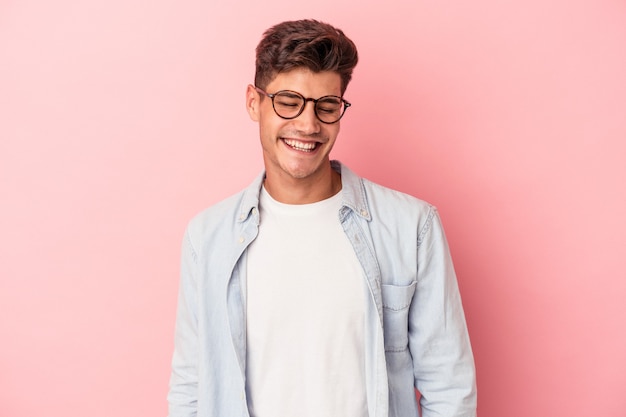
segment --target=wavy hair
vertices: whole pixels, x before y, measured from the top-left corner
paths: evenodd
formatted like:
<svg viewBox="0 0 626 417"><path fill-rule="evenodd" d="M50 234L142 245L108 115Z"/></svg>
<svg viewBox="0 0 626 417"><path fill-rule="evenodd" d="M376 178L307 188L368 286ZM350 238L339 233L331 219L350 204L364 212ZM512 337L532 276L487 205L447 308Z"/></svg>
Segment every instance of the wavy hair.
<svg viewBox="0 0 626 417"><path fill-rule="evenodd" d="M338 73L341 78L341 92L344 93L352 77L352 73L358 61L358 55L356 46L342 31L326 23L310 19L290 21L280 23L267 30L256 48L256 61L255 86L264 89L278 74L298 68L306 68L314 72L330 71Z"/></svg>

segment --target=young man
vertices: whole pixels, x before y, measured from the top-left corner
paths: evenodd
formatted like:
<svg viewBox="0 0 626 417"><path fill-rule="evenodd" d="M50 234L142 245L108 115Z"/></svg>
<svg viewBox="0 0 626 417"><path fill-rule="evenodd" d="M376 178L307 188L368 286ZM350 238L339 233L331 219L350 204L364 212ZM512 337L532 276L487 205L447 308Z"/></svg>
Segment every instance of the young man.
<svg viewBox="0 0 626 417"><path fill-rule="evenodd" d="M417 417L421 407L422 416L475 417L476 397L474 365L457 283L442 227L436 210L427 203L359 178L345 166L328 158L339 132L339 121L350 104L342 98L357 62L357 48L339 29L314 20L280 23L267 31L257 48L255 85L247 87L246 104L249 115L259 126L265 170L248 188L201 213L191 222L184 237L175 348L169 395L170 417L307 417ZM421 392L420 406L416 401L415 387Z"/></svg>

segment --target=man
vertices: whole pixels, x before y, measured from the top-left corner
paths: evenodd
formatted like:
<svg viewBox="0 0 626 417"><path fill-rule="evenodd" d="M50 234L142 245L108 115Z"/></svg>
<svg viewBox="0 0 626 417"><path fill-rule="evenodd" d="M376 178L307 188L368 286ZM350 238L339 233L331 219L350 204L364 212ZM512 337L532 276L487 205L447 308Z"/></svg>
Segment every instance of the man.
<svg viewBox="0 0 626 417"><path fill-rule="evenodd" d="M456 279L442 227L436 209L422 201L359 178L345 166L328 158L339 132L339 121L350 104L343 97L357 61L357 49L342 31L313 19L282 23L268 29L257 48L255 85L247 86L246 105L251 119L258 122L265 170L246 190L213 206L192 220L184 237L175 348L169 395L170 416L229 417L356 417L417 416L420 408L423 416L475 416L476 399L474 364ZM420 406L416 400L415 387L421 394Z"/></svg>

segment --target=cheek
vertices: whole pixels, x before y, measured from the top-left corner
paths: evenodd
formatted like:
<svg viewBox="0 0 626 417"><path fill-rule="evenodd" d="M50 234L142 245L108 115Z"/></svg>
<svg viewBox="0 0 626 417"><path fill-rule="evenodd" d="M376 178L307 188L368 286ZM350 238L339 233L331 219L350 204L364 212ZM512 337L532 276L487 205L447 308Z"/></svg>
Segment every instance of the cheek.
<svg viewBox="0 0 626 417"><path fill-rule="evenodd" d="M283 127L283 123L274 119L276 118L263 118L260 122L260 132L263 140L275 140L279 136L281 131Z"/></svg>
<svg viewBox="0 0 626 417"><path fill-rule="evenodd" d="M340 129L340 126L338 122L337 124L333 125L329 125L327 131L327 135L330 139L334 141L337 137L339 133Z"/></svg>
<svg viewBox="0 0 626 417"><path fill-rule="evenodd" d="M337 136L339 134L340 130L340 122L338 122L335 127L335 136Z"/></svg>

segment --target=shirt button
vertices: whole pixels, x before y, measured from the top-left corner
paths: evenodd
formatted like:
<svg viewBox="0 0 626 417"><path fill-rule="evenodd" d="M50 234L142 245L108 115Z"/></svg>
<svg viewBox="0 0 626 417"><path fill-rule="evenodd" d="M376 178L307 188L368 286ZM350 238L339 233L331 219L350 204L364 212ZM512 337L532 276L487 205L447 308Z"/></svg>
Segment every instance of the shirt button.
<svg viewBox="0 0 626 417"><path fill-rule="evenodd" d="M243 243L245 240L246 239L242 236L240 237L239 237L238 241L239 243Z"/></svg>
<svg viewBox="0 0 626 417"><path fill-rule="evenodd" d="M367 217L368 215L368 214L367 210L363 209L362 209L360 213L361 213L362 216Z"/></svg>

